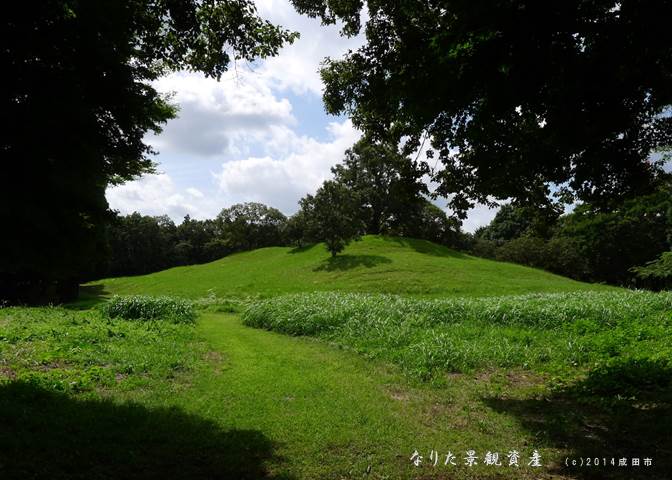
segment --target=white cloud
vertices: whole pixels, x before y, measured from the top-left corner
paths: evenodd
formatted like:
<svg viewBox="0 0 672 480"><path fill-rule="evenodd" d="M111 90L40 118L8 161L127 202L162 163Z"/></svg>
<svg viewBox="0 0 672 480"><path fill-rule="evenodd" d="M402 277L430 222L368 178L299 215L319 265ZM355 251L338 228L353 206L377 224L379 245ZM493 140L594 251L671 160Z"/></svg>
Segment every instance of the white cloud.
<svg viewBox="0 0 672 480"><path fill-rule="evenodd" d="M161 79L155 83L155 87L161 92L173 94L173 102L179 105L178 118L168 122L162 133L147 140L163 154L184 154L202 157L225 154L239 154L252 141L264 141L274 128L285 128L296 123L290 102L285 98L277 98L267 85L255 78L236 78L235 73L228 72L220 82L195 73L175 73Z"/></svg>
<svg viewBox="0 0 672 480"><path fill-rule="evenodd" d="M223 208L236 203L256 201L278 208L286 214L293 214L298 208L298 199L314 191L331 175L330 168L342 160L344 151L357 141L360 134L347 119L342 122L333 122L328 126L329 140L321 142L306 136L298 136L290 130L284 132L289 138L275 141L288 145L288 154L274 156L252 157L224 162L218 172L212 174L216 182L216 190L206 193L196 187L179 188L168 173L147 175L138 180L107 189L107 199L111 206L125 215L138 211L146 215L159 215L166 214L179 223L186 214L199 219L212 218Z"/></svg>
<svg viewBox="0 0 672 480"><path fill-rule="evenodd" d="M360 138L360 133L352 125L351 121L347 120L341 123L335 121L328 126L331 141L319 142L312 138L295 136L286 140L293 148L290 153L281 157L263 156L230 161L223 164L220 172L216 174L222 196L230 203L249 201L257 201L271 205L289 214L297 210L297 201L307 193L313 193L325 179L329 178L331 167L342 160L344 151Z"/></svg>
<svg viewBox="0 0 672 480"><path fill-rule="evenodd" d="M500 208L490 208L487 206L478 204L473 208L469 210L468 209L467 218L463 223L462 229L467 232L473 232L480 227L487 226L495 216L499 209Z"/></svg>
<svg viewBox="0 0 672 480"><path fill-rule="evenodd" d="M109 188L106 196L112 208L118 210L123 214L130 214L137 211L145 215L162 215L166 214L176 221L180 221L187 214L195 218L207 218L213 215L213 204L206 199L200 191L194 188L187 188L183 193L177 188L169 175L165 173L151 175L147 175L136 181L122 185Z"/></svg>
<svg viewBox="0 0 672 480"><path fill-rule="evenodd" d="M192 196L196 198L204 198L204 194L199 190L195 188L191 187L189 188L187 188L186 191L188 193Z"/></svg>
<svg viewBox="0 0 672 480"><path fill-rule="evenodd" d="M265 61L258 70L259 75L266 78L277 88L282 90L289 89L298 94L309 92L321 96L322 85L319 73L319 66L325 57L339 58L350 49L355 50L364 43L363 35L351 38L340 36L340 25L321 25L321 21L298 14L288 1L268 0L263 0L255 2L260 14L271 21L301 33L301 37L292 44L283 48L278 56Z"/></svg>
<svg viewBox="0 0 672 480"><path fill-rule="evenodd" d="M147 141L159 151L157 159L165 173L148 176L122 186L110 188L107 195L110 206L126 214L135 211L153 215L166 213L178 222L185 213L197 218L213 216L222 208L236 202L261 201L289 213L295 211L299 197L315 190L330 174L330 168L342 159L344 151L360 137L349 121L331 123L327 127L328 139L305 135L305 127L314 132L315 122L326 125L327 119L319 109L305 113L297 120L291 102L282 92L309 97L315 102L320 94L319 64L325 56L339 57L349 49L360 45L363 40L340 37L338 26L323 27L318 20L299 15L287 0L263 0L256 3L262 16L288 29L300 31L302 36L295 44L281 49L280 56L250 65L238 62L219 82L196 73L177 73L166 76L154 84L159 91L173 94L173 100L180 108L178 119L170 120L160 135L147 137Z"/></svg>

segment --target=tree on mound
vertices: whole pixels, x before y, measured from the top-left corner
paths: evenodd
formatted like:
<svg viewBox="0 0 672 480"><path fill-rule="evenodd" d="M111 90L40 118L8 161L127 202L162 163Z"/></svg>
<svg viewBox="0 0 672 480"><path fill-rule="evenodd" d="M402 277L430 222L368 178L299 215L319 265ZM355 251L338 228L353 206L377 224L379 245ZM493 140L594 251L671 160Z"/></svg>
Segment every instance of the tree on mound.
<svg viewBox="0 0 672 480"><path fill-rule="evenodd" d="M308 195L300 201L301 209L301 214L306 220L309 231L308 235L316 240L325 242L331 255L335 256L340 252L353 240L358 239L362 232L363 226L358 216L356 195L344 185L333 181L326 181L317 191L315 195Z"/></svg>
<svg viewBox="0 0 672 480"><path fill-rule="evenodd" d="M421 221L429 190L422 177L430 172L426 162L419 162L399 153L397 144L388 144L364 137L347 150L342 163L332 168L335 180L357 193L357 197L360 201L357 209L368 234L391 234L405 236L413 235Z"/></svg>
<svg viewBox="0 0 672 480"><path fill-rule="evenodd" d="M75 295L79 278L103 259L105 251L105 225L110 215L104 192L109 185L121 183L153 171L152 148L143 141L148 132L160 132L162 124L176 115L176 109L150 83L169 71L191 70L219 79L232 60L274 56L285 42L294 40L295 35L259 18L251 0L199 0L165 1L144 0L100 1L50 0L38 2L17 2L3 13L0 31L4 86L0 99L0 109L8 120L0 133L0 162L4 168L0 182L0 224L4 225L0 248L0 299L31 301L57 301Z"/></svg>

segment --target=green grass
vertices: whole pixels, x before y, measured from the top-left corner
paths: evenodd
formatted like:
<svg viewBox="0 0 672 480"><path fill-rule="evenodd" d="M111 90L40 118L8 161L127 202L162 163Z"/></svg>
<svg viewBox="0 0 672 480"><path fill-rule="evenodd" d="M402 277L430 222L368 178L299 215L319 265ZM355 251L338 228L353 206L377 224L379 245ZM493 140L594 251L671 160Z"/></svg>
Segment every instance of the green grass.
<svg viewBox="0 0 672 480"><path fill-rule="evenodd" d="M332 259L322 244L299 249L279 247L268 248L232 255L208 264L174 268L149 275L106 279L90 283L84 289L87 294L105 295L116 294L173 295L197 299L212 293L219 297L253 297L316 291L337 291L398 294L432 297L522 294L533 292L561 292L583 290L603 290L611 287L582 283L536 269L473 257L426 241L372 236L366 236L360 241L354 242L339 256Z"/></svg>
<svg viewBox="0 0 672 480"><path fill-rule="evenodd" d="M669 432L672 428L670 296L632 292L576 282L538 270L470 257L426 242L368 236L348 247L344 255L332 260L321 245L298 250L271 248L235 255L210 264L172 269L145 276L102 280L85 286L86 298L76 304L55 308L0 308L0 478L64 478L409 479L665 478L669 470ZM577 456L654 458L654 467L642 470L566 468L564 458ZM520 469L483 465L486 451L505 453L514 449L522 453ZM174 323L160 306L192 306L199 312L194 323ZM92 307L111 294L187 297L192 300L116 299L114 304ZM430 466L430 451L456 454L457 466ZM544 467L538 470L526 465L533 450L540 451ZM463 458L472 448L481 459L476 467L465 467ZM415 449L424 457L422 466L413 468L409 458ZM103 314L116 305L128 318L143 317L144 321ZM265 329L246 327L236 313L244 309L247 322Z"/></svg>
<svg viewBox="0 0 672 480"><path fill-rule="evenodd" d="M408 384L396 369L308 340L296 339L244 327L236 317L206 313L196 327L157 322L152 323L102 319L93 312L75 312L59 308L43 309L0 309L2 366L0 384L0 472L3 478L43 477L48 478L232 478L357 478L370 469L372 478L397 478L414 473L408 458L413 450L448 441L453 449L468 448L466 441L485 442L485 434L470 434L466 439L447 431L449 413L454 410L451 394ZM501 438L502 447L520 440L510 432ZM417 409L417 417L408 417L408 409Z"/></svg>
<svg viewBox="0 0 672 480"><path fill-rule="evenodd" d="M654 401L643 399L605 404L588 402L596 393L579 388L605 384L636 369L606 365L597 375L569 387L552 390L546 384L547 377L520 369L490 369L471 374L450 374L441 387L410 379L395 366L305 337L294 337L247 327L234 315L203 313L194 326L161 322L109 321L89 312L54 309L0 309L0 473L3 478L241 478L312 479L368 478L379 479L435 478L638 478L631 470L566 470L561 463L566 455L651 455L659 462L641 478L664 478L666 441L671 425L669 399L657 393ZM513 448L521 452L525 465L534 449L542 453L543 469L462 465L466 450L475 449L480 458L489 450L503 455ZM456 453L459 465L449 467L429 465L430 450ZM83 379L87 388L71 388L53 378ZM416 448L425 458L420 468L411 467L409 457ZM86 377L92 366L115 374Z"/></svg>
<svg viewBox="0 0 672 480"><path fill-rule="evenodd" d="M634 360L659 363L659 368L672 371L672 293L626 292L580 292L560 294L532 294L524 296L420 300L393 296L332 293L297 294L265 300L248 307L243 315L245 324L295 335L311 335L350 348L371 358L381 358L398 364L411 376L425 379L444 378L445 373L478 371L495 368L522 368L539 372L552 372L572 381L578 372L591 370L609 363ZM626 385L615 385L623 393Z"/></svg>
<svg viewBox="0 0 672 480"><path fill-rule="evenodd" d="M106 318L99 310L77 311L54 307L32 308L0 308L0 364L4 377L61 392L86 393L103 387L117 391L154 388L164 380L174 378L195 364L198 353L198 344L193 326L168 322L161 319L141 321Z"/></svg>

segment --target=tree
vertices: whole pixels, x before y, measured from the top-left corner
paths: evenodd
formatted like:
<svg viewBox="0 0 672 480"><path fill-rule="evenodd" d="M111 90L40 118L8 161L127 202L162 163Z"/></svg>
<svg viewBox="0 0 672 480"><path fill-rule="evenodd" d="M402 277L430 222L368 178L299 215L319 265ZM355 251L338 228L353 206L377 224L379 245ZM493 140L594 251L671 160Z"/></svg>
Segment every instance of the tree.
<svg viewBox="0 0 672 480"><path fill-rule="evenodd" d="M658 290L663 289L669 289L672 285L672 252L666 251L661 254L658 258L645 264L646 265L631 268L631 271L635 276L639 285Z"/></svg>
<svg viewBox="0 0 672 480"><path fill-rule="evenodd" d="M440 185L437 193L450 198L450 206L462 219L473 202L491 203L492 198L538 204L549 201L552 186L562 186L557 192L563 201L583 200L602 210L629 197L647 193L661 166L649 160L652 153L672 146L672 119L668 110L672 102L672 41L667 20L672 16L672 1L606 0L436 1L394 2L383 0L291 0L298 11L332 24L343 20L345 35L353 35L361 31L362 8L367 7L366 44L340 59L327 59L321 72L325 84L324 99L327 112L350 114L354 124L375 137L396 141L405 137L407 151L415 150L428 138L431 144L430 154L443 164L434 177Z"/></svg>
<svg viewBox="0 0 672 480"><path fill-rule="evenodd" d="M672 226L672 204L670 198L670 179L660 182L653 194L636 197L612 206L612 211L605 211L590 204L580 204L570 213L555 218L555 213L511 206L502 209L489 225L476 232L477 239L472 248L477 255L520 263L545 269L581 280L606 282L612 284L649 286L659 288L666 280L662 274L656 278L666 267L665 261L651 262L658 256L670 248L670 233ZM635 268L649 262L648 267ZM551 233L546 235L539 232Z"/></svg>
<svg viewBox="0 0 672 480"><path fill-rule="evenodd" d="M587 259L590 276L585 280L602 281L614 284L627 284L632 278L631 268L642 265L653 260L663 252L669 249L668 236L670 225L667 213L671 206L669 192L666 187L652 194L635 198L622 203L618 208L611 212L603 212L588 204L577 207L571 214L561 217L556 235L572 238L578 241Z"/></svg>
<svg viewBox="0 0 672 480"><path fill-rule="evenodd" d="M553 229L561 213L561 211L556 207L537 208L528 206L523 207L512 204L505 204L499 210L488 226L478 230L478 237L500 243L512 240L520 237L526 235L544 238L549 238L552 234Z"/></svg>
<svg viewBox="0 0 672 480"><path fill-rule="evenodd" d="M307 213L305 210L301 209L287 220L285 231L285 237L288 242L300 248L304 246L304 244L314 242L316 235L315 228L311 223Z"/></svg>
<svg viewBox="0 0 672 480"><path fill-rule="evenodd" d="M111 254L106 268L103 273L109 275L134 275L154 272L174 265L171 260L174 255L173 248L175 237L176 228L172 220L165 216L159 217L143 216L135 211L133 214L125 216L115 216L108 229L108 235Z"/></svg>
<svg viewBox="0 0 672 480"><path fill-rule="evenodd" d="M363 229L363 225L357 214L357 200L352 192L343 184L332 181L326 181L317 191L315 195L308 195L300 200L301 209L315 233L317 240L325 242L328 250L333 257L343 250L352 240L358 239Z"/></svg>
<svg viewBox="0 0 672 480"><path fill-rule="evenodd" d="M495 258L501 261L513 262L529 266L538 267L544 267L547 258L546 253L546 242L542 239L538 237L528 236L521 236L505 243L497 249Z"/></svg>
<svg viewBox="0 0 672 480"><path fill-rule="evenodd" d="M216 220L223 238L233 251L248 250L271 246L278 246L284 244L283 233L287 219L279 210L257 202L247 202L249 203L236 204L222 210Z"/></svg>
<svg viewBox="0 0 672 480"><path fill-rule="evenodd" d="M455 248L461 248L465 247L465 237L460 228L460 222L453 218L449 218L443 210L427 200L424 200L420 215L413 227L407 232L407 235L445 245Z"/></svg>
<svg viewBox="0 0 672 480"><path fill-rule="evenodd" d="M105 224L111 217L105 197L105 188L153 171L152 149L143 140L148 131L160 132L162 124L175 115L176 109L150 85L166 72L189 69L218 79L233 59L247 59L275 55L283 44L296 36L258 18L251 0L139 0L111 1L46 0L39 2L18 2L3 12L0 33L3 47L0 54L5 79L0 100L0 108L8 121L0 133L0 160L4 168L0 188L0 221L5 228L0 247L0 298L11 300L61 300L75 295L79 278L103 260Z"/></svg>
<svg viewBox="0 0 672 480"><path fill-rule="evenodd" d="M359 206L360 216L365 226L366 232L371 234L392 233L399 235L408 235L420 219L428 190L422 179L429 171L425 162L417 162L399 153L397 146L373 141L365 136L346 151L344 162L332 168L335 181L341 183L356 194L361 201Z"/></svg>
<svg viewBox="0 0 672 480"><path fill-rule="evenodd" d="M215 242L218 231L215 224L212 220L194 220L187 214L181 224L177 226L175 235L176 239L174 265L184 265L201 263L211 261L221 257L221 247L212 243Z"/></svg>

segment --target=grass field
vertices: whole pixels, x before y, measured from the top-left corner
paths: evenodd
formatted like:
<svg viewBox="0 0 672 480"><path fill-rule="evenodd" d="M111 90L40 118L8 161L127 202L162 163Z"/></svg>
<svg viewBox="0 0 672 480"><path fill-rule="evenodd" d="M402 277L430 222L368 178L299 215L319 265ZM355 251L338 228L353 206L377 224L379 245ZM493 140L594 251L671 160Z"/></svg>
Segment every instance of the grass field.
<svg viewBox="0 0 672 480"><path fill-rule="evenodd" d="M352 243L341 255L331 258L322 244L298 249L279 247L267 248L233 255L208 264L174 268L150 275L106 279L86 285L85 291L92 294L121 294L174 295L191 298L199 298L211 293L221 297L268 296L289 293L320 291L338 291L398 294L429 297L497 295L603 289L610 287L582 283L536 269L469 256L427 241L373 236L366 236L360 241Z"/></svg>
<svg viewBox="0 0 672 480"><path fill-rule="evenodd" d="M88 285L88 299L69 306L48 308L0 308L0 478L362 479L498 479L669 478L672 419L672 332L669 294L650 294L582 284L536 270L468 257L422 242L369 237L347 249L343 260L330 260L320 245L296 253L286 249L267 249L238 255L206 265L176 269L141 277L107 280ZM573 467L564 464L566 458L612 459L653 457L651 467ZM109 294L179 295L194 298L198 315L194 323L188 302L144 298L116 299L114 304L102 303ZM507 466L511 450L520 452L520 467ZM485 464L485 453L499 453L499 466ZM528 465L535 449L541 456L542 468ZM476 450L477 465L465 465L468 450ZM424 458L417 468L410 461L415 450ZM455 465L444 465L448 453L455 455ZM364 263L363 256L388 259ZM432 452L440 455L435 467Z"/></svg>

